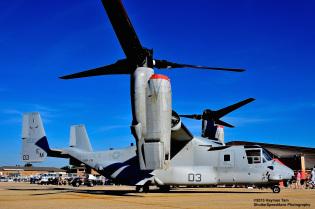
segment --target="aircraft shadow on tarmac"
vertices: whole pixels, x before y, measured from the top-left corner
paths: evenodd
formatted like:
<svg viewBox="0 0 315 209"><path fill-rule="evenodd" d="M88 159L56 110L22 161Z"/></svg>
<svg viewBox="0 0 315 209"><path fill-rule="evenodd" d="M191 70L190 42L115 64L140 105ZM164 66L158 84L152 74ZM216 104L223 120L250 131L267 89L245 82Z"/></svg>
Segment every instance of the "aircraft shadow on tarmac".
<svg viewBox="0 0 315 209"><path fill-rule="evenodd" d="M135 193L135 190L87 190L79 189L59 188L44 188L46 189L40 188L9 188L6 190L17 191L48 191L35 194L29 194L32 196L47 195L51 194L68 193L79 193L83 194L102 195L106 195L125 196L142 196Z"/></svg>
<svg viewBox="0 0 315 209"><path fill-rule="evenodd" d="M8 190L23 191L47 191L47 192L35 194L29 194L32 196L45 195L63 193L79 193L83 194L100 195L104 195L125 196L136 196L141 197L143 193L136 193L135 190L97 190L83 189L79 189L59 188L56 187L52 188L45 188L47 189L39 188L8 188ZM156 194L161 193L161 194L166 193L173 194L171 193L178 194L196 193L202 194L211 193L216 194L214 193L239 194L243 194L264 193L272 193L268 191L221 191L217 190L207 191L202 190L204 191L193 190L195 191L187 190L178 190L174 189L168 192L161 192L161 191L157 189L155 190L150 190L149 194L150 193L152 193Z"/></svg>

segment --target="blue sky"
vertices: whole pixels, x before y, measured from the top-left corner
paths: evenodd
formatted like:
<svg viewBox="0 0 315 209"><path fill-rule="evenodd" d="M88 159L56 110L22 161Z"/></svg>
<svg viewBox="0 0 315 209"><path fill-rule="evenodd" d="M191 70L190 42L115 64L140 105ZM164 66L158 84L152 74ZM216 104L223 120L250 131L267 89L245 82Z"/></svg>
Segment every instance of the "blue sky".
<svg viewBox="0 0 315 209"><path fill-rule="evenodd" d="M154 50L155 58L184 63L224 67L241 67L248 70L243 73L235 73L185 69L158 71L169 76L172 82L173 100L173 108L181 114L198 113L207 108L218 109L253 96L256 101L226 116L224 120L237 126L233 129L225 129L226 141L243 140L311 147L315 147L314 121L315 113L314 61L315 53L315 1L272 1L184 0L151 0L147 1L133 0L123 0L125 7L143 45ZM128 76L106 76L66 81L58 79L59 76L112 63L124 56L100 1L96 0L64 1L14 0L16 1L0 1L0 141L0 165L24 164L20 161L21 139L21 118L23 112L38 111L42 114L50 146L56 148L67 147L69 142L69 128L71 124L86 124L94 150L103 150L112 147L124 147L134 142L129 129L131 118ZM200 135L200 121L183 120L194 135ZM39 165L65 165L68 161L55 159L51 159Z"/></svg>

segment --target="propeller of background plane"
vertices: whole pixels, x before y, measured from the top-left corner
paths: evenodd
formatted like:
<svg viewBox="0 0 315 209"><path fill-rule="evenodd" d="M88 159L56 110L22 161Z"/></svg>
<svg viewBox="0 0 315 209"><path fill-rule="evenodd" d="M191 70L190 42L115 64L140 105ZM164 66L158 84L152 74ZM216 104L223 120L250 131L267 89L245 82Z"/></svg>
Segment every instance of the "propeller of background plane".
<svg viewBox="0 0 315 209"><path fill-rule="evenodd" d="M204 110L202 114L181 115L178 116L183 117L198 120L202 120L211 121L218 125L221 125L227 127L233 128L234 126L228 123L221 120L219 119L226 115L235 110L255 100L254 98L249 98L247 99L242 101L224 108L215 111L208 109Z"/></svg>
<svg viewBox="0 0 315 209"><path fill-rule="evenodd" d="M68 75L60 77L62 79L71 79L85 77L104 75L123 74L132 74L137 67L147 67L161 69L186 68L204 69L211 70L215 70L237 72L243 72L245 69L232 68L228 68L212 67L196 65L183 64L172 62L165 60L153 59L153 50L145 48L142 46L121 1L122 0L102 0L102 3L106 11L117 37L124 52L126 56L126 59L122 59L117 61L116 63L81 72Z"/></svg>

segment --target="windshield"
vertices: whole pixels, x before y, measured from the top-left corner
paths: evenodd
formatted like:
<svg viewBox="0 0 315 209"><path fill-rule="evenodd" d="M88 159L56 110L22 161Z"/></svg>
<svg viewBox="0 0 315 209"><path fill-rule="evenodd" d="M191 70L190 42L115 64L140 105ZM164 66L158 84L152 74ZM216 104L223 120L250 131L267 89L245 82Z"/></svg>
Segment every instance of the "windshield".
<svg viewBox="0 0 315 209"><path fill-rule="evenodd" d="M272 160L272 156L270 155L269 151L268 151L264 149L262 149L264 158L268 161Z"/></svg>

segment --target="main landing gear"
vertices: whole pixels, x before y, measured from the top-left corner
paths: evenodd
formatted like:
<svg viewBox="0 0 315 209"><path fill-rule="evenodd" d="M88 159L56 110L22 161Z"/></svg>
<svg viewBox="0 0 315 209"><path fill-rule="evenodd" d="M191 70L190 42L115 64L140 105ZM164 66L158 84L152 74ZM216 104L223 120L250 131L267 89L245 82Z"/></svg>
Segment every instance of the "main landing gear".
<svg viewBox="0 0 315 209"><path fill-rule="evenodd" d="M159 186L160 193L161 192L169 192L170 190L170 185L162 185L164 186Z"/></svg>
<svg viewBox="0 0 315 209"><path fill-rule="evenodd" d="M141 186L139 185L137 186L136 187L136 192L141 193L148 193L149 191L149 185L145 185ZM164 186L159 186L159 191L162 192L169 192L170 190L170 186L168 185L162 185Z"/></svg>
<svg viewBox="0 0 315 209"><path fill-rule="evenodd" d="M137 185L139 186L136 186L136 192L141 193L148 193L149 191L149 185L145 185L141 186Z"/></svg>

